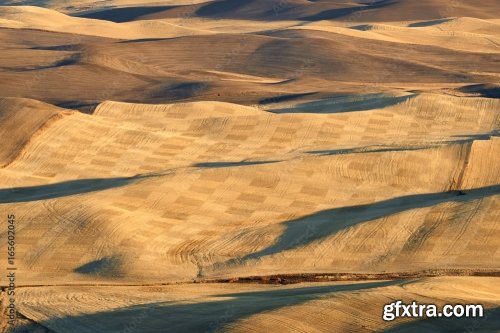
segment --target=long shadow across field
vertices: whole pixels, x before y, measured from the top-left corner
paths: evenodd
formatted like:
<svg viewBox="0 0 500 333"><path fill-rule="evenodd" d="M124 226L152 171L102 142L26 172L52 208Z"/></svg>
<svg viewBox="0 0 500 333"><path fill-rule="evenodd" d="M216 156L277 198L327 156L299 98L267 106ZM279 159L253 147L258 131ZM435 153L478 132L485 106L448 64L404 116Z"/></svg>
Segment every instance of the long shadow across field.
<svg viewBox="0 0 500 333"><path fill-rule="evenodd" d="M322 10L321 6L316 9L312 8L309 15L302 13L307 7L314 6L314 2L307 4L298 4L293 1L267 0L262 1L250 0L222 0L218 1L208 1L204 3L187 5L143 6L120 8L112 8L73 14L78 17L105 20L119 23L150 19L155 17L168 18L177 18L183 20L193 17L207 17L215 19L226 18L248 20L273 20L296 19L306 21L313 21L351 18L355 15L360 16L364 13L393 5L397 2L393 0L381 0L361 5L344 7Z"/></svg>
<svg viewBox="0 0 500 333"><path fill-rule="evenodd" d="M78 64L80 60L80 56L78 55L74 55L76 56L72 56L62 59L61 59L51 64L33 67L25 67L19 68L21 67L13 68L5 68L8 70L14 72L26 72L42 70L51 69L66 66L74 65Z"/></svg>
<svg viewBox="0 0 500 333"><path fill-rule="evenodd" d="M381 0L361 5L322 10L320 6L314 11L314 1L311 1L307 4L290 1L268 0L264 1L248 0L221 0L208 3L200 6L196 11L196 15L201 17L222 18L242 19L253 20L270 20L293 19L308 21L328 20L346 18L361 14L362 12L374 10L390 6L397 2L393 0ZM307 7L313 7L308 11L314 13L309 15L302 14Z"/></svg>
<svg viewBox="0 0 500 333"><path fill-rule="evenodd" d="M429 146L406 147L385 147L375 145L369 146L352 148L334 149L324 150L308 151L307 153L315 155L324 156L329 156L351 154L357 154L374 153L385 152L408 151L415 151L435 148L438 146L427 145Z"/></svg>
<svg viewBox="0 0 500 333"><path fill-rule="evenodd" d="M226 168L230 167L249 166L256 165L269 164L281 162L282 161L277 160L265 161L250 161L242 160L244 161L234 162L205 162L194 164L194 167L211 169L212 168Z"/></svg>
<svg viewBox="0 0 500 333"><path fill-rule="evenodd" d="M382 217L396 214L413 209L429 207L439 204L449 202L465 202L500 194L500 185L492 186L468 190L461 193L457 192L446 192L411 195L394 198L370 204L345 207L324 210L301 218L283 222L285 230L276 242L272 245L260 251L249 254L243 258L231 260L225 264L259 258L299 247L327 237L347 228L377 219Z"/></svg>
<svg viewBox="0 0 500 333"><path fill-rule="evenodd" d="M382 8L390 6L397 2L393 0L381 0L369 3L362 6L341 8L325 10L316 14L299 18L302 20L309 21L328 20L345 18L354 17L354 15L362 15L363 12Z"/></svg>
<svg viewBox="0 0 500 333"><path fill-rule="evenodd" d="M213 295L213 301L187 303L171 302L153 303L122 308L110 311L84 315L56 318L40 323L44 326L56 331L73 332L126 332L128 326L133 331L145 333L170 332L213 332L227 325L250 316L264 312L301 304L321 297L327 294L350 291L358 291L401 284L403 281L396 280L332 286L333 285L314 286L285 289L244 292L229 294Z"/></svg>
<svg viewBox="0 0 500 333"><path fill-rule="evenodd" d="M335 96L331 98L301 103L290 107L271 109L267 110L274 113L319 113L323 114L348 112L357 111L366 111L395 105L406 101L416 96L415 94L402 96L393 96L377 93L372 94Z"/></svg>
<svg viewBox="0 0 500 333"><path fill-rule="evenodd" d="M128 177L102 178L71 180L53 184L33 186L9 188L0 189L0 204L26 202L50 199L99 191L120 187L148 178L158 176L155 174L147 174Z"/></svg>
<svg viewBox="0 0 500 333"><path fill-rule="evenodd" d="M179 7L180 6L139 6L141 7L136 7L114 8L101 10L87 13L73 15L78 17L103 20L119 23L133 21L142 17L143 16L163 12Z"/></svg>
<svg viewBox="0 0 500 333"><path fill-rule="evenodd" d="M372 145L359 147L349 148L332 149L322 150L306 151L306 153L321 156L329 156L349 154L356 154L377 153L386 152L409 151L414 151L438 148L445 145L462 144L470 143L474 141L485 141L489 140L493 137L499 137L499 131L495 130L488 133L481 134L461 135L454 135L452 137L461 139L434 142L425 145L409 147L401 146L392 146Z"/></svg>

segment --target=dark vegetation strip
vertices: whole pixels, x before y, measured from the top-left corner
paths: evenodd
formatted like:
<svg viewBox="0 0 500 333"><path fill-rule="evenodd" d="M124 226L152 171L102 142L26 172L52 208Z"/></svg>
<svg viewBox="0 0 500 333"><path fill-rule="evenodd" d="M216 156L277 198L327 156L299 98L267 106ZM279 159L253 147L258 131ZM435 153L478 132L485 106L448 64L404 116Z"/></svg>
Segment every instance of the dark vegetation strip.
<svg viewBox="0 0 500 333"><path fill-rule="evenodd" d="M73 286L84 287L137 287L158 286L177 285L211 283L245 283L268 284L290 284L306 282L364 281L377 280L409 280L430 277L458 276L481 277L500 277L500 270L490 269L479 270L459 269L433 269L427 270L408 272L361 273L307 273L281 274L258 276L237 277L216 279L199 279L188 281L180 281L149 283L115 283L111 282L105 283L89 283L45 284L18 285L17 288L54 287L69 287ZM7 287L4 285L0 285L0 291L5 291Z"/></svg>
<svg viewBox="0 0 500 333"><path fill-rule="evenodd" d="M320 282L343 281L393 280L406 280L429 277L450 276L471 276L494 277L500 277L500 271L496 270L477 270L455 269L436 269L434 270L428 270L412 272L373 273L312 273L290 274L280 274L264 276L253 276L221 279L205 280L196 281L199 283L246 283L269 284L292 284L304 282Z"/></svg>

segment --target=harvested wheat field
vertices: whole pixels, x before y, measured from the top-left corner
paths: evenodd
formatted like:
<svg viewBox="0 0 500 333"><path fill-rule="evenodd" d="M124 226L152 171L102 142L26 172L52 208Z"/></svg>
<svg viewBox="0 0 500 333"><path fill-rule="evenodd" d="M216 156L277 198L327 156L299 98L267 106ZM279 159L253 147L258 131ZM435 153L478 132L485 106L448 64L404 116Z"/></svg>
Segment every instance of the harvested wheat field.
<svg viewBox="0 0 500 333"><path fill-rule="evenodd" d="M250 332L500 332L500 13L498 0L475 1L413 0L376 1L296 0L179 0L157 1L135 0L0 0L0 213L1 311L0 332L69 333ZM436 306L440 314L401 312L412 303ZM443 312L448 305L481 306L475 313Z"/></svg>

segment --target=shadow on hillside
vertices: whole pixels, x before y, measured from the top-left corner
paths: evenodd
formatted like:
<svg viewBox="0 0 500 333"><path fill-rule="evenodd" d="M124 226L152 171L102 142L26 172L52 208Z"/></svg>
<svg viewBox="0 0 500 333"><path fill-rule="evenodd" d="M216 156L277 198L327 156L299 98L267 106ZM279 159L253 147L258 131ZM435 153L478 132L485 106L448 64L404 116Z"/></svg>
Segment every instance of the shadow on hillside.
<svg viewBox="0 0 500 333"><path fill-rule="evenodd" d="M205 168L220 168L231 167L248 166L265 164L269 164L281 162L282 161L276 160L273 160L269 161L251 161L229 162L206 162L198 163L193 165L194 167Z"/></svg>
<svg viewBox="0 0 500 333"><path fill-rule="evenodd" d="M396 96L392 96L381 93L374 93L376 94L356 95L346 95L308 102L298 104L290 107L284 108L269 109L268 111L275 113L336 113L356 111L363 111L382 108L398 104L406 101L416 96L414 95Z"/></svg>
<svg viewBox="0 0 500 333"><path fill-rule="evenodd" d="M444 18L442 19L433 20L429 21L419 22L409 24L408 27L427 27L437 25L451 21L453 19L448 18Z"/></svg>
<svg viewBox="0 0 500 333"><path fill-rule="evenodd" d="M306 93L299 93L282 95L265 98L260 100L258 104L269 104L276 103L285 102L298 99L312 95L316 94L316 92L308 92Z"/></svg>
<svg viewBox="0 0 500 333"><path fill-rule="evenodd" d="M316 14L300 18L300 20L310 21L329 20L345 18L353 18L358 15L364 12L385 7L392 5L398 1L392 0L383 0L379 1L374 1L371 3L366 4L362 6L354 7L339 8L335 9L325 10Z"/></svg>
<svg viewBox="0 0 500 333"><path fill-rule="evenodd" d="M122 264L122 259L118 256L107 256L87 263L74 269L74 272L86 275L89 275L105 277L123 277Z"/></svg>
<svg viewBox="0 0 500 333"><path fill-rule="evenodd" d="M496 84L476 84L474 85L469 85L458 88L458 91L465 93L473 94L477 95L481 97L498 99L499 97L500 99L500 85Z"/></svg>
<svg viewBox="0 0 500 333"><path fill-rule="evenodd" d="M455 192L449 192L431 193L411 195L394 198L370 204L345 207L324 210L304 217L284 222L285 230L274 244L257 252L249 254L242 258L231 260L223 264L230 264L247 260L257 259L310 244L315 241L326 238L347 228L380 218L419 208L424 208L448 202L466 202L500 194L500 185L492 186Z"/></svg>
<svg viewBox="0 0 500 333"><path fill-rule="evenodd" d="M78 17L103 20L119 23L127 22L132 21L146 15L153 14L164 11L167 11L180 6L138 6L134 7L114 8L101 10L87 13L73 15Z"/></svg>
<svg viewBox="0 0 500 333"><path fill-rule="evenodd" d="M0 189L0 204L7 203L27 202L41 200L51 199L99 191L125 186L143 179L158 176L154 174L138 175L130 177L102 178L73 180L52 184L32 186Z"/></svg>
<svg viewBox="0 0 500 333"><path fill-rule="evenodd" d="M75 65L79 63L80 61L80 57L79 55L76 55L61 59L50 64L32 67L25 67L9 68L10 71L17 72L27 72L34 71L43 70L61 67L66 66Z"/></svg>
<svg viewBox="0 0 500 333"><path fill-rule="evenodd" d="M334 149L326 150L308 151L307 153L316 155L325 156L339 155L350 154L375 153L384 152L407 151L415 151L420 150L431 149L438 146L437 145L433 146L431 145L427 146L407 147L382 147L375 145L371 146L368 146L356 148Z"/></svg>
<svg viewBox="0 0 500 333"><path fill-rule="evenodd" d="M255 0L223 0L221 1L209 2L205 5L204 5L196 11L196 15L201 16L207 16L212 17L225 14L230 14L251 4L255 2Z"/></svg>

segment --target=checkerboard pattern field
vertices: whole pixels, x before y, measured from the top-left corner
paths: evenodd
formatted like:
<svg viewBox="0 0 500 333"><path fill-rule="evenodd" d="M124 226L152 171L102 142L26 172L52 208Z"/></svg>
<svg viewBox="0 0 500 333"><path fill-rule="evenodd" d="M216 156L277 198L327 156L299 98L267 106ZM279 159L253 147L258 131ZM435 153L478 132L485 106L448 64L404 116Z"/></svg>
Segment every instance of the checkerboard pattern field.
<svg viewBox="0 0 500 333"><path fill-rule="evenodd" d="M6 167L2 168L0 197L3 208L19 215L18 245L22 283L65 281L70 277L76 281L119 279L126 281L182 281L198 278L303 272L375 272L407 270L410 261L413 269L473 267L479 269L497 268L499 227L498 164L500 141L494 134L499 128L499 100L419 94L395 105L369 111L325 114L305 113L278 114L254 108L219 102L199 102L170 105L147 105L105 102L91 115L54 109L49 112L60 115L58 119L39 129ZM457 190L463 190L467 195L457 196Z"/></svg>

